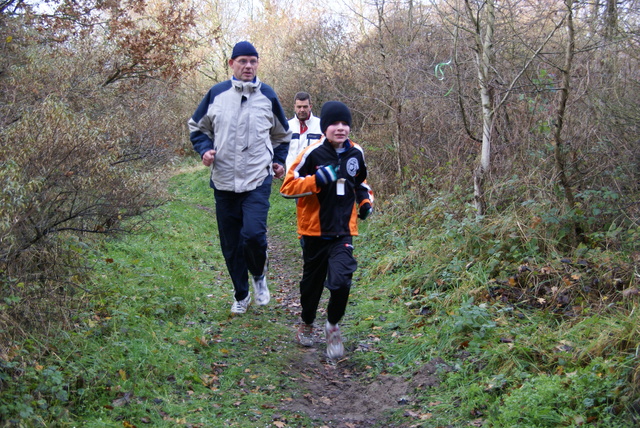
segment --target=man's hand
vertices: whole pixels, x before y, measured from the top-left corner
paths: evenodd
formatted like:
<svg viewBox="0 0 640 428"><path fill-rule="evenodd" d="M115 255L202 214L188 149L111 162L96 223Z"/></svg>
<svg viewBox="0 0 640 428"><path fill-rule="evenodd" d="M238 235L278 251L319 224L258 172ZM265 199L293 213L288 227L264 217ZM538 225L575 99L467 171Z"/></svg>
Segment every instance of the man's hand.
<svg viewBox="0 0 640 428"><path fill-rule="evenodd" d="M202 157L202 163L206 166L208 167L212 165L215 159L216 150L211 149L204 153Z"/></svg>
<svg viewBox="0 0 640 428"><path fill-rule="evenodd" d="M275 178L279 178L277 179L284 177L285 173L285 169L282 165L277 163L273 163L272 167L273 169Z"/></svg>

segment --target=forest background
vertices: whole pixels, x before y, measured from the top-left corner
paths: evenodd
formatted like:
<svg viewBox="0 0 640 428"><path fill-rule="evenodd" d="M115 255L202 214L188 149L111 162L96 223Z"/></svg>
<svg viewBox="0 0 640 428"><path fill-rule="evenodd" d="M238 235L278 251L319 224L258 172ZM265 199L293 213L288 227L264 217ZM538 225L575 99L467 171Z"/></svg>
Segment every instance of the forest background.
<svg viewBox="0 0 640 428"><path fill-rule="evenodd" d="M457 332L471 338L460 342L463 349L485 336L496 304L547 313L561 326L584 326L583 321L598 322L582 336L583 346L561 345L563 364L580 371L609 360L620 383L619 390L601 403L582 404L629 419L638 406L637 303L640 257L640 203L639 78L640 6L634 1L362 1L345 1L334 6L275 0L254 1L126 0L34 1L4 0L0 2L0 176L4 190L0 199L0 393L23 376L32 354L46 353L41 346L24 347L31 337L51 337L73 326L73 315L86 303L92 271L88 249L109 237L141 229L167 200L166 179L185 159L195 163L185 124L209 86L230 76L226 61L235 42L250 39L260 53L260 78L274 88L291 118L294 93L310 92L317 115L323 102L336 99L348 104L354 115L352 138L366 148L371 183L377 194L376 216L384 219L387 248L381 250L371 275L402 274L397 297L428 312L444 294L448 310L461 316ZM546 351L537 348L524 358L546 366L540 372L562 374L557 356L546 360ZM8 406L5 416L18 410Z"/></svg>

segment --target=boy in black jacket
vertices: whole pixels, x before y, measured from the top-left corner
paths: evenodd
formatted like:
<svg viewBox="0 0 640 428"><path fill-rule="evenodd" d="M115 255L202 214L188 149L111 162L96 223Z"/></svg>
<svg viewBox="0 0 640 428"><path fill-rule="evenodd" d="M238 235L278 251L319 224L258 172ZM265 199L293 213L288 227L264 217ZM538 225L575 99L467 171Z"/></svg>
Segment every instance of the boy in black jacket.
<svg viewBox="0 0 640 428"><path fill-rule="evenodd" d="M304 268L300 285L302 314L302 323L298 332L298 339L303 346L313 346L313 324L324 286L328 288L330 292L325 329L328 357L334 359L340 358L345 354L338 323L344 315L357 262L353 256L352 236L358 235L357 216L363 221L372 212L373 194L366 182L367 169L362 148L348 139L352 120L351 112L345 104L337 101L329 101L323 105L321 112L321 129L325 137L318 143L312 145L300 153L288 171L280 190L284 197L297 199L297 231L302 240Z"/></svg>

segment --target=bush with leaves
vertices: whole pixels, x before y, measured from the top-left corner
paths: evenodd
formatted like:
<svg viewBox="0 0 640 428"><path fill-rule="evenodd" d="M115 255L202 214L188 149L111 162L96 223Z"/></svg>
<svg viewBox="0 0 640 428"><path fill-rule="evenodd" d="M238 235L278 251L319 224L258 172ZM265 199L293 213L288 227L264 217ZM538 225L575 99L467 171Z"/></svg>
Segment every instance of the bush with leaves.
<svg viewBox="0 0 640 428"><path fill-rule="evenodd" d="M589 366L564 375L541 375L528 380L519 388L512 390L497 410L498 416L495 421L498 426L519 427L537 427L580 426L588 423L600 426L619 426L608 420L612 419L624 402L626 380L616 368L620 365L619 361L598 359L592 362Z"/></svg>
<svg viewBox="0 0 640 428"><path fill-rule="evenodd" d="M188 55L193 45L188 29L193 25L193 9L180 2L167 3L118 1L105 4L89 0L78 2L59 2L46 13L23 2L9 2L0 9L0 28L8 35L0 47L0 52L6 60L0 67L0 179L5 190L0 200L0 335L27 334L34 325L44 334L56 320L64 321L77 302L70 298L72 290L87 291L82 279L87 239L132 229L165 198L157 184L176 156L184 152L186 121L194 106L185 110L182 96L176 92L182 74L193 68L195 61Z"/></svg>
<svg viewBox="0 0 640 428"><path fill-rule="evenodd" d="M72 277L74 273L71 267L78 264L78 240L71 237L111 233L124 230L123 221L132 218L139 218L160 203L160 189L156 188L152 170L144 168L138 163L121 161L129 148L108 136L109 121L93 120L85 115L73 112L62 102L50 97L39 107L24 113L20 120L0 131L0 159L4 160L0 173L6 191L0 201L0 261L3 297L25 302L32 293L43 295L43 290L34 290L29 284L38 284L38 288L53 284L56 289L64 285L62 278ZM12 313L25 321L17 323L23 326L40 319L23 305L14 304Z"/></svg>

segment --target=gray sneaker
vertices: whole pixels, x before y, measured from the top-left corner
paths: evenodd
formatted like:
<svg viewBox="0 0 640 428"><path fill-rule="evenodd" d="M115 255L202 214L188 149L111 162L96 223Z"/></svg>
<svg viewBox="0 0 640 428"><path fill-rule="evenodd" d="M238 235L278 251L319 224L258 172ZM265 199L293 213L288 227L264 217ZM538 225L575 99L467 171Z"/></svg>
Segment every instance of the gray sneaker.
<svg viewBox="0 0 640 428"><path fill-rule="evenodd" d="M336 325L331 324L327 321L325 326L325 330L327 347L327 356L331 359L338 359L343 357L344 353L344 348L341 337L339 325L335 324Z"/></svg>
<svg viewBox="0 0 640 428"><path fill-rule="evenodd" d="M266 275L259 276L255 276L252 278L253 286L255 294L257 304L262 306L268 304L270 300L270 294L267 285Z"/></svg>
<svg viewBox="0 0 640 428"><path fill-rule="evenodd" d="M270 295L269 290L267 284L267 280L266 276L268 269L268 258L266 259L262 275L252 277L252 281L256 299L257 304L263 306L268 304L270 300Z"/></svg>
<svg viewBox="0 0 640 428"><path fill-rule="evenodd" d="M302 346L309 347L313 346L314 342L313 335L313 325L302 322L299 327L297 334L297 338L299 342Z"/></svg>
<svg viewBox="0 0 640 428"><path fill-rule="evenodd" d="M247 310L251 302L251 296L249 293L246 298L242 300L239 301L235 300L231 308L231 312L235 314L244 314Z"/></svg>

